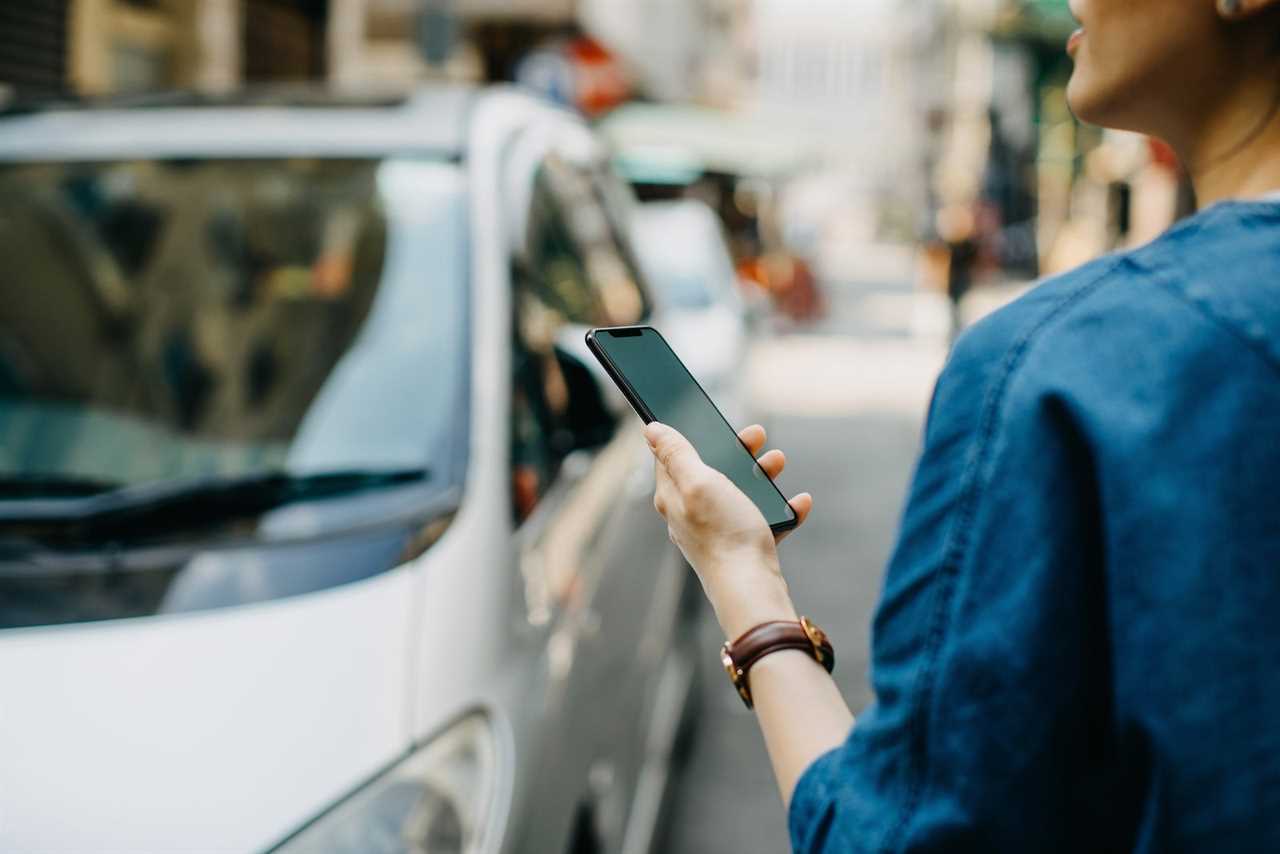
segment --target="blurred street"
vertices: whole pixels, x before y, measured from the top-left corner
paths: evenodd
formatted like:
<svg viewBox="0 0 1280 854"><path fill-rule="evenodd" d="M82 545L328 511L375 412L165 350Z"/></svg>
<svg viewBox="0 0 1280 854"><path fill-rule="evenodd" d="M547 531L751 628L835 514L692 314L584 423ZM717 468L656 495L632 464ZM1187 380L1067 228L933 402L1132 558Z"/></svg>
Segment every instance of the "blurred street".
<svg viewBox="0 0 1280 854"><path fill-rule="evenodd" d="M934 379L946 352L940 337L908 334L915 317L938 307L911 292L903 270L895 280L845 282L829 288L830 314L825 321L803 334L786 335L757 347L751 359L752 398L769 429L769 445L788 452L788 468L781 481L785 492L811 491L816 499L812 517L782 548L783 564L797 606L827 629L839 648L835 677L855 713L872 699L867 681L870 623L919 442L923 418ZM703 620L701 715L688 764L672 795L674 806L665 850L675 854L716 854L720 852L780 852L788 850L785 816L755 718L726 685L714 651L723 639L709 610ZM868 321L867 304L885 307Z"/></svg>

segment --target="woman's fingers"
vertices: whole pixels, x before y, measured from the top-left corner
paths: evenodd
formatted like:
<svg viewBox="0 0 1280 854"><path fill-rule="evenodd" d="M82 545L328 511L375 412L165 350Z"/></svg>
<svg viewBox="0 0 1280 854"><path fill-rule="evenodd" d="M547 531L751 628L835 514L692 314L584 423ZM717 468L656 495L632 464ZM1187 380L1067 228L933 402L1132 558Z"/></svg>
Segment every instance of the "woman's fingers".
<svg viewBox="0 0 1280 854"><path fill-rule="evenodd" d="M772 479L776 479L784 470L786 463L785 455L781 450L773 449L758 457L758 463L767 475Z"/></svg>
<svg viewBox="0 0 1280 854"><path fill-rule="evenodd" d="M797 526L789 531L783 532L775 537L776 541L780 542L793 531L803 525L812 510L813 502L812 496L808 493L800 493L788 501L790 505L797 515Z"/></svg>
<svg viewBox="0 0 1280 854"><path fill-rule="evenodd" d="M797 527L805 522L812 509L813 501L812 495L806 492L794 496L789 502L791 506L796 513L798 518Z"/></svg>
<svg viewBox="0 0 1280 854"><path fill-rule="evenodd" d="M752 456L757 456L760 452L767 440L767 434L764 427L758 424L754 424L744 428L738 432L738 436L751 452Z"/></svg>
<svg viewBox="0 0 1280 854"><path fill-rule="evenodd" d="M775 449L769 451L761 455L761 451L767 439L767 433L764 427L758 424L753 424L738 432L738 436L750 451L752 455L758 457L758 463L770 478L777 478L785 468L786 458L782 451Z"/></svg>
<svg viewBox="0 0 1280 854"><path fill-rule="evenodd" d="M648 443L660 466L678 487L692 483L700 474L703 464L696 451L684 436L673 428L655 421L645 426L643 432Z"/></svg>

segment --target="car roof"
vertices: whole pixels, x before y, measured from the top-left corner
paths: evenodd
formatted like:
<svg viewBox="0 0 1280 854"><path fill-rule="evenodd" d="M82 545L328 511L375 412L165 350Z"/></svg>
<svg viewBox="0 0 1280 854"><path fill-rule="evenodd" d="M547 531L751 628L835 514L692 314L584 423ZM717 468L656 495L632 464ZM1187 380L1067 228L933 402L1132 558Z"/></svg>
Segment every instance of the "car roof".
<svg viewBox="0 0 1280 854"><path fill-rule="evenodd" d="M180 93L111 100L89 104L56 103L0 113L0 161L96 160L121 158L359 156L413 153L460 159L465 149L470 110L482 91L475 87L440 85L395 95L343 96L316 90L267 90L215 97Z"/></svg>

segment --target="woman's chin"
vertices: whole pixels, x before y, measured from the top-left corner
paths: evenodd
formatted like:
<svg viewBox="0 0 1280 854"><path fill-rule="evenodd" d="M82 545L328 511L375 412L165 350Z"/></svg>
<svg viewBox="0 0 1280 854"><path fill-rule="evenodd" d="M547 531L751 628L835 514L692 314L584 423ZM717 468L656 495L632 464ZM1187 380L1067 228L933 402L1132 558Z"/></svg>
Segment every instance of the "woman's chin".
<svg viewBox="0 0 1280 854"><path fill-rule="evenodd" d="M1132 96L1139 89L1130 73L1109 73L1102 75L1095 73L1095 65L1081 61L1078 56L1076 67L1066 87L1066 99L1068 107L1078 120L1091 125L1118 130L1150 132L1144 128L1145 111L1141 100Z"/></svg>
<svg viewBox="0 0 1280 854"><path fill-rule="evenodd" d="M1069 108L1077 119L1088 124L1111 127L1115 127L1112 105L1113 99L1106 97L1105 91L1092 80L1087 72L1077 67L1068 84L1066 91L1066 99Z"/></svg>

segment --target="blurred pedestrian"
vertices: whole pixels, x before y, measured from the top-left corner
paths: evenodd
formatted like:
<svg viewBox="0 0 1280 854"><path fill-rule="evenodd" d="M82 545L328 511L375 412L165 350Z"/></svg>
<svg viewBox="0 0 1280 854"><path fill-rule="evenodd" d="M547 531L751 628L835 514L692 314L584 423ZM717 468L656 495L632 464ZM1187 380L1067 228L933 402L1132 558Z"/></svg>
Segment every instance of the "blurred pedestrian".
<svg viewBox="0 0 1280 854"><path fill-rule="evenodd" d="M831 649L812 623L798 624L772 536L756 508L673 430L657 423L645 429L658 461L657 507L702 582L727 638L726 665L745 700L754 704L789 815L796 852L1280 851L1280 508L1274 479L1280 475L1280 27L1280 0L1081 0L1072 6L1084 26L1069 42L1077 64L1067 95L1082 120L1163 137L1186 163L1203 210L1145 247L1098 261L1043 285L962 335L937 385L920 460L873 628L872 682L878 699L856 723L830 677ZM741 436L755 454L764 449L764 430L751 426ZM781 473L786 459L774 450L759 458L770 475ZM813 499L802 493L791 502L803 521Z"/></svg>
<svg viewBox="0 0 1280 854"><path fill-rule="evenodd" d="M950 339L953 344L963 329L962 307L964 299L973 286L974 268L979 256L979 246L974 215L969 205L954 204L943 208L938 214L937 230L947 249L947 263L946 292L950 309Z"/></svg>

